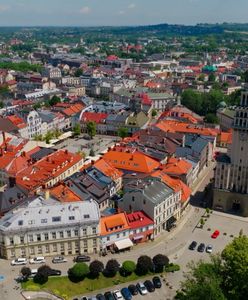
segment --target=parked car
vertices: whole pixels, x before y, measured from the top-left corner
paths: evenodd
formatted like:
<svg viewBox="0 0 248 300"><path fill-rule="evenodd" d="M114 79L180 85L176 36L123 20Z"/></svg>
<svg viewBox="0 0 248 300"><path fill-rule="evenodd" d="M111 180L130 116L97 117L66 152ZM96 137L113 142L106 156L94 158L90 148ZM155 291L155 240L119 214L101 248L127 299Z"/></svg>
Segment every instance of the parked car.
<svg viewBox="0 0 248 300"><path fill-rule="evenodd" d="M85 296L84 296L79 300L87 300L89 299Z"/></svg>
<svg viewBox="0 0 248 300"><path fill-rule="evenodd" d="M61 271L59 270L54 269L50 269L48 273L48 276L60 276L61 275Z"/></svg>
<svg viewBox="0 0 248 300"><path fill-rule="evenodd" d="M162 284L162 283L159 277L157 276L155 276L155 278L154 276L152 280L155 287L156 288L161 288Z"/></svg>
<svg viewBox="0 0 248 300"><path fill-rule="evenodd" d="M106 299L104 295L102 294L97 294L96 297L97 300L105 300Z"/></svg>
<svg viewBox="0 0 248 300"><path fill-rule="evenodd" d="M106 300L115 300L115 299L113 295L110 291L106 292L104 294Z"/></svg>
<svg viewBox="0 0 248 300"><path fill-rule="evenodd" d="M137 295L139 291L138 290L136 286L132 284L128 286L128 288L132 295Z"/></svg>
<svg viewBox="0 0 248 300"><path fill-rule="evenodd" d="M128 288L126 287L125 287L121 289L121 293L125 300L131 300L132 299L132 295Z"/></svg>
<svg viewBox="0 0 248 300"><path fill-rule="evenodd" d="M79 255L72 260L75 262L89 262L91 259L89 256L83 255Z"/></svg>
<svg viewBox="0 0 248 300"><path fill-rule="evenodd" d="M32 264L41 264L46 262L44 257L40 256L42 257L35 257L31 259L30 259L29 263Z"/></svg>
<svg viewBox="0 0 248 300"><path fill-rule="evenodd" d="M54 257L52 260L52 263L63 263L67 262L67 258L66 260L63 256L56 256L58 257Z"/></svg>
<svg viewBox="0 0 248 300"><path fill-rule="evenodd" d="M113 295L115 299L116 300L124 300L122 295L120 291L119 290L115 290L114 292L113 290Z"/></svg>
<svg viewBox="0 0 248 300"><path fill-rule="evenodd" d="M147 279L144 283L145 286L149 292L154 292L155 290L154 283L153 285L152 281L148 280Z"/></svg>
<svg viewBox="0 0 248 300"><path fill-rule="evenodd" d="M197 249L199 253L200 252L204 252L205 248L205 244L204 243L200 243L200 244Z"/></svg>
<svg viewBox="0 0 248 300"><path fill-rule="evenodd" d="M220 233L219 230L215 230L211 236L214 240L215 239L219 236Z"/></svg>
<svg viewBox="0 0 248 300"><path fill-rule="evenodd" d="M89 296L88 300L96 300L98 299L94 296L90 297Z"/></svg>
<svg viewBox="0 0 248 300"><path fill-rule="evenodd" d="M137 285L137 287L141 295L146 295L148 293L147 289L143 283L141 282L140 281Z"/></svg>
<svg viewBox="0 0 248 300"><path fill-rule="evenodd" d="M207 244L206 251L208 253L212 253L213 249L213 246L209 244L208 246Z"/></svg>
<svg viewBox="0 0 248 300"><path fill-rule="evenodd" d="M26 258L17 258L13 260L12 259L11 264L12 266L17 265L26 265L28 261L27 260Z"/></svg>
<svg viewBox="0 0 248 300"><path fill-rule="evenodd" d="M189 246L190 251L191 250L195 250L196 246L197 246L197 242L196 241L192 241L190 245Z"/></svg>
<svg viewBox="0 0 248 300"><path fill-rule="evenodd" d="M28 280L28 276L20 275L15 278L15 279L17 283L19 283L24 282Z"/></svg>
<svg viewBox="0 0 248 300"><path fill-rule="evenodd" d="M31 273L30 277L32 278L38 273L38 269L31 269Z"/></svg>

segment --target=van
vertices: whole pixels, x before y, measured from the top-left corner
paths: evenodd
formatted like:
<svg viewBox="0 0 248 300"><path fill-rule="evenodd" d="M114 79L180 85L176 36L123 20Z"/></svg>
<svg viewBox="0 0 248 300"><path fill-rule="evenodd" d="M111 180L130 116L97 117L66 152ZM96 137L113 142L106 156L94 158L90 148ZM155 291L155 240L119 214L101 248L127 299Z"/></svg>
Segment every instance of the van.
<svg viewBox="0 0 248 300"><path fill-rule="evenodd" d="M30 261L30 264L38 264L45 263L45 258L43 257L35 257L31 259L30 259L29 263Z"/></svg>

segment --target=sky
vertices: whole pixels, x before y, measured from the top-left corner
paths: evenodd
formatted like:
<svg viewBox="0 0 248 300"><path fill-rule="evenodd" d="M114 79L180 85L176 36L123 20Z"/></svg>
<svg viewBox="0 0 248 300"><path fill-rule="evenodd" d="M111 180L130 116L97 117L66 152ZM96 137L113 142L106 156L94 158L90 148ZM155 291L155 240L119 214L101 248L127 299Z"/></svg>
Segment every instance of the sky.
<svg viewBox="0 0 248 300"><path fill-rule="evenodd" d="M166 23L173 24L186 24L231 22L248 23L248 0L0 0L0 26L14 26L18 25L23 26L90 26L113 25L136 25Z"/></svg>

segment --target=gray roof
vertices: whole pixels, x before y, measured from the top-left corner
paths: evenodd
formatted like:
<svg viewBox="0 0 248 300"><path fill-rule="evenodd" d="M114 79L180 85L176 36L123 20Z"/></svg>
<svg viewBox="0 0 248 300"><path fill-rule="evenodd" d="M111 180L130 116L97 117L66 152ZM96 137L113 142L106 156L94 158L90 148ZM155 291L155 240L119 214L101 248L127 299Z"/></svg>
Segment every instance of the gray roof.
<svg viewBox="0 0 248 300"><path fill-rule="evenodd" d="M43 122L49 123L53 122L54 118L55 118L55 114L49 111L43 110L42 111L38 111L39 115Z"/></svg>
<svg viewBox="0 0 248 300"><path fill-rule="evenodd" d="M208 142L209 141L201 137L198 137L194 142L191 147L193 151L198 152L196 153L201 153L205 148L206 146L207 148Z"/></svg>
<svg viewBox="0 0 248 300"><path fill-rule="evenodd" d="M7 214L0 220L0 230L5 232L19 230L24 230L28 228L32 225L32 228L38 228L42 230L42 228L62 226L69 226L79 224L83 224L87 225L89 223L99 223L100 215L99 211L98 206L95 201L86 201L71 203L65 203L61 204L58 202L50 203L46 200L40 196L24 207L18 208Z"/></svg>
<svg viewBox="0 0 248 300"><path fill-rule="evenodd" d="M0 192L0 215L5 213L12 209L12 208L16 207L26 201L27 201L27 196L25 192L19 187L18 186L14 186L14 187L9 188L5 191L4 192Z"/></svg>
<svg viewBox="0 0 248 300"><path fill-rule="evenodd" d="M53 153L57 150L50 148L41 148L40 150L30 155L30 156L32 159L37 161L43 158L44 157L48 156L48 155Z"/></svg>

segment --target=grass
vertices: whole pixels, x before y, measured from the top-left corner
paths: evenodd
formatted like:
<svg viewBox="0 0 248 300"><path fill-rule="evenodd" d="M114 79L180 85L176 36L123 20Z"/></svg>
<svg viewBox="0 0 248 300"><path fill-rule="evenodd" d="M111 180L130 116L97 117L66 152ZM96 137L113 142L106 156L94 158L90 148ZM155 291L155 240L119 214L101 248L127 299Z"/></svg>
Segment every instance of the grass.
<svg viewBox="0 0 248 300"><path fill-rule="evenodd" d="M45 284L41 285L35 283L31 280L22 283L22 289L27 290L37 291L44 290L49 291L57 295L59 295L66 299L70 297L91 292L95 290L101 289L128 282L140 279L142 277L146 277L154 274L148 274L144 276L139 276L134 273L133 272L130 276L124 277L118 273L115 277L111 278L104 277L101 273L98 279L92 279L86 278L82 281L77 283L72 282L66 277L57 277L49 278Z"/></svg>

